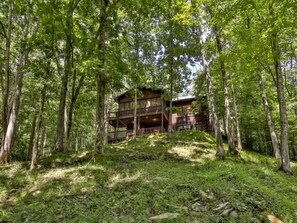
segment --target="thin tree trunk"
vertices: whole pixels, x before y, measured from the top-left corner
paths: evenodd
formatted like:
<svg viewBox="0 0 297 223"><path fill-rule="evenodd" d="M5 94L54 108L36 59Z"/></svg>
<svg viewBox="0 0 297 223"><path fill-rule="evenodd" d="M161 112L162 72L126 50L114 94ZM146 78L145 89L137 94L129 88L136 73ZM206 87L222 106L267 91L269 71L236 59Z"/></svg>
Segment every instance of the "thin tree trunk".
<svg viewBox="0 0 297 223"><path fill-rule="evenodd" d="M260 125L262 124L259 122L258 121L257 129L259 141L260 142L259 145L259 152L263 154L264 152L264 146L263 142L262 133L261 134L262 130L261 132L262 129Z"/></svg>
<svg viewBox="0 0 297 223"><path fill-rule="evenodd" d="M44 158L46 154L46 150L47 146L46 148L47 140L47 133L45 129L43 129L43 132L41 142L41 151L43 151L43 156Z"/></svg>
<svg viewBox="0 0 297 223"><path fill-rule="evenodd" d="M41 132L40 148L40 149L42 152L42 157L44 158L46 153L46 149L44 141L45 143L46 141L46 131L44 127L42 127Z"/></svg>
<svg viewBox="0 0 297 223"><path fill-rule="evenodd" d="M224 93L225 111L225 126L228 143L229 151L232 154L237 154L238 152L235 146L232 131L231 115L230 108L229 95L228 90L227 75L225 66L225 62L223 56L223 48L220 37L219 32L216 27L214 27L216 42L218 52L219 56L221 70Z"/></svg>
<svg viewBox="0 0 297 223"><path fill-rule="evenodd" d="M80 142L79 137L78 129L76 129L75 136L75 151L78 151L79 149L79 140Z"/></svg>
<svg viewBox="0 0 297 223"><path fill-rule="evenodd" d="M260 75L259 80L259 84L261 92L262 98L262 102L265 113L271 139L274 153L275 158L280 161L281 161L281 157L278 140L277 141L277 136L274 129L274 125L272 120L270 111L265 90L263 79L261 74L258 75Z"/></svg>
<svg viewBox="0 0 297 223"><path fill-rule="evenodd" d="M134 114L133 133L133 140L135 140L137 135L137 129L139 128L138 123L137 111L138 105L138 85L139 77L138 79L139 71L138 67L139 63L139 33L138 33L140 29L139 25L139 21L137 18L135 24L137 34L135 38L135 46L136 56L135 61L136 59L135 71L134 75L135 75L134 79L135 83L134 96Z"/></svg>
<svg viewBox="0 0 297 223"><path fill-rule="evenodd" d="M208 62L206 58L206 52L204 46L202 29L199 25L198 30L198 34L197 32L201 53L203 66L205 71L208 88L208 92L209 96L211 111L211 115L214 122L214 129L217 147L217 150L216 155L221 158L225 158L225 151L223 147L222 137L221 135L220 128L220 124L217 115L216 111L215 98L213 88L209 66Z"/></svg>
<svg viewBox="0 0 297 223"><path fill-rule="evenodd" d="M233 97L233 107L235 115L235 121L237 136L237 148L238 150L242 150L242 144L241 140L240 125L238 115L238 111L237 106L235 93L233 83L231 85Z"/></svg>
<svg viewBox="0 0 297 223"><path fill-rule="evenodd" d="M290 166L290 162L288 144L288 120L287 115L286 102L284 88L283 78L280 60L280 51L278 43L278 36L276 32L272 32L272 52L274 61L274 65L276 76L277 89L279 106L280 119L281 135L281 149L282 165L281 165L280 169L286 173L293 174L292 170ZM273 18L274 14L272 6L270 9L270 13ZM272 22L272 27L274 27L274 25Z"/></svg>
<svg viewBox="0 0 297 223"><path fill-rule="evenodd" d="M168 44L168 56L169 58L168 69L170 81L169 97L170 97L169 105L168 118L168 130L167 137L170 138L171 138L171 134L173 130L172 122L172 118L173 100L173 90L174 78L174 74L173 63L174 65L173 50L174 44L173 31L174 25L172 21L170 19L169 24L170 26ZM172 6L172 2L173 1L169 0L168 5L169 8L173 7ZM169 16L172 16L172 14L170 10L169 12Z"/></svg>
<svg viewBox="0 0 297 223"><path fill-rule="evenodd" d="M64 141L64 130L65 115L66 99L67 89L68 75L67 71L65 71L62 77L62 81L60 93L60 98L57 123L56 134L55 146L55 150L59 152L63 151L64 147L63 145ZM66 60L65 63L67 63Z"/></svg>
<svg viewBox="0 0 297 223"><path fill-rule="evenodd" d="M99 154L104 154L104 141L105 131L104 124L105 108L104 110L105 102L105 88L106 82L104 66L105 66L105 55L106 45L105 41L106 37L107 9L108 8L109 0L101 0L100 16L99 27L98 33L99 33L98 47L99 55L99 69L96 78L97 93L96 102L97 106L96 107L96 137L95 142L94 155Z"/></svg>
<svg viewBox="0 0 297 223"><path fill-rule="evenodd" d="M69 141L71 129L72 125L73 113L78 96L80 92L81 87L83 86L85 75L82 75L79 80L78 86L75 89L77 75L75 70L73 77L73 84L72 88L71 99L68 114L68 118L66 132L67 142Z"/></svg>
<svg viewBox="0 0 297 223"><path fill-rule="evenodd" d="M38 112L34 112L34 116L32 121L31 128L30 138L28 146L27 155L26 160L29 160L32 155L33 146L34 142L35 131L36 127L37 113Z"/></svg>
<svg viewBox="0 0 297 223"><path fill-rule="evenodd" d="M110 115L110 111L112 107L113 103L113 95L111 92L109 95L109 99L106 104L105 109L105 115L106 113L104 123L105 132L108 133L109 124L109 120L108 118ZM107 134L105 134L105 144L108 143L108 139L109 135Z"/></svg>
<svg viewBox="0 0 297 223"><path fill-rule="evenodd" d="M65 144L66 148L68 148L70 143L70 135L72 126L73 114L73 113L77 99L84 82L85 76L83 73L79 80L77 87L76 88L76 83L77 77L76 70L74 70L74 72L72 80L72 87L70 104L68 112L68 116L66 131L66 140Z"/></svg>
<svg viewBox="0 0 297 223"><path fill-rule="evenodd" d="M45 82L42 90L39 112L37 120L37 124L35 133L33 150L32 153L32 157L31 161L30 170L32 170L36 169L37 165L38 149L40 138L42 123L43 116L45 103L46 91L47 86Z"/></svg>
<svg viewBox="0 0 297 223"><path fill-rule="evenodd" d="M171 68L170 69L170 93L169 91L170 96L169 96L170 98L169 105L168 122L168 132L167 134L168 138L171 138L171 134L173 129L172 126L172 115L173 99L173 72ZM173 65L168 65L171 66Z"/></svg>
<svg viewBox="0 0 297 223"><path fill-rule="evenodd" d="M133 140L137 139L136 138L137 132L137 107L138 91L137 86L136 84L134 91L134 112L133 127Z"/></svg>

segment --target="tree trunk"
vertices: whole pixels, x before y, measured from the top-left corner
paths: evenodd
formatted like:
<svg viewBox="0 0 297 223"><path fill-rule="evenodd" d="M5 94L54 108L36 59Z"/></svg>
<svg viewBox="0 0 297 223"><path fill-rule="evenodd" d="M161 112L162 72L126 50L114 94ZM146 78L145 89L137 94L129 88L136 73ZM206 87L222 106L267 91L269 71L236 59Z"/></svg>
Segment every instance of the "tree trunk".
<svg viewBox="0 0 297 223"><path fill-rule="evenodd" d="M288 120L287 115L286 102L284 88L283 77L281 68L280 57L280 50L278 44L278 36L275 30L272 34L272 52L274 61L274 65L276 76L277 89L279 106L280 119L281 135L281 150L282 164L280 168L280 169L286 173L293 174L292 170L290 166L290 162L288 144ZM273 9L271 6L270 11L270 13L273 19L274 15ZM274 28L274 24L272 22L272 28Z"/></svg>
<svg viewBox="0 0 297 223"><path fill-rule="evenodd" d="M262 98L262 102L265 113L271 139L274 153L275 158L279 161L281 161L281 157L278 140L277 141L277 136L275 132L273 123L268 103L263 80L261 73L259 79L259 84L261 92Z"/></svg>
<svg viewBox="0 0 297 223"><path fill-rule="evenodd" d="M59 105L56 133L55 148L56 151L60 152L64 150L64 146L65 128L64 129L65 115L66 103L68 78L71 72L73 57L72 59L73 43L73 13L78 4L80 0L71 0L68 5L68 8L66 21L66 25L64 30L65 34L65 40L66 44L64 54L64 71L61 78L61 85ZM57 60L57 66L59 62Z"/></svg>
<svg viewBox="0 0 297 223"><path fill-rule="evenodd" d="M140 48L139 45L140 40L139 39L139 34L140 26L139 21L137 18L136 21L134 25L136 30L137 34L134 40L136 55L135 59L136 65L135 63L135 68L133 80L135 81L134 86L135 84L134 95L134 111L133 136L133 140L135 140L137 135L137 131L139 127L138 124L137 110L138 108L138 86L140 78L138 78L139 74L139 52Z"/></svg>
<svg viewBox="0 0 297 223"><path fill-rule="evenodd" d="M32 153L32 157L31 161L30 170L32 170L36 169L37 165L38 150L40 135L42 134L41 132L42 122L44 110L46 93L46 89L47 87L45 82L41 93L41 98L39 112L37 120L37 124L35 133L33 150Z"/></svg>
<svg viewBox="0 0 297 223"><path fill-rule="evenodd" d="M20 55L20 66L16 75L16 76L13 93L14 93L12 103L11 111L9 117L8 125L4 140L4 144L0 152L0 164L7 164L8 162L8 156L10 152L13 140L14 132L20 104L20 100L22 88L23 80L23 72L20 70L25 61L25 57L22 53L22 55Z"/></svg>
<svg viewBox="0 0 297 223"><path fill-rule="evenodd" d="M34 142L35 131L36 127L37 113L38 112L34 112L34 115L31 126L31 131L29 143L28 147L26 160L29 160L32 155L33 146Z"/></svg>
<svg viewBox="0 0 297 223"><path fill-rule="evenodd" d="M65 69L65 71L62 77L62 81L60 93L59 107L58 112L57 126L56 131L55 150L59 152L63 151L64 147L63 145L64 141L64 129L65 113L66 101L67 87L68 77L68 73ZM66 60L65 63L67 63Z"/></svg>
<svg viewBox="0 0 297 223"><path fill-rule="evenodd" d="M216 27L214 27L216 42L219 58L221 70L224 93L225 111L225 128L228 142L229 152L236 155L238 152L236 149L234 142L232 131L231 115L230 108L229 98L228 87L226 70L225 66L225 62L223 56L223 49L220 37L219 32Z"/></svg>
<svg viewBox="0 0 297 223"><path fill-rule="evenodd" d="M28 59L29 50L32 44L33 43L29 42L28 36L30 29L30 11L24 16L25 24L24 28L22 32L21 40L24 44L21 46L19 55L17 59L17 66L13 90L11 98L11 107L9 107L10 112L4 120L8 120L7 125L6 131L3 131L4 140L3 138L0 154L0 164L4 164L8 163L8 157L12 146L14 133L15 128L19 110L21 96L22 90L24 73L24 69ZM6 64L7 68L6 73L8 76L10 73L9 68L10 64L9 59L10 53L6 55ZM10 1L9 8L9 19L12 20L12 15L13 1ZM36 25L33 30L35 34L38 30L38 26ZM8 52L10 49L10 42L7 46ZM8 38L10 40L10 34ZM11 25L11 20L9 24ZM11 27L10 28L10 32L11 32ZM10 91L6 89L9 92Z"/></svg>
<svg viewBox="0 0 297 223"><path fill-rule="evenodd" d="M100 16L99 27L98 33L99 33L98 47L99 55L99 68L98 72L96 76L97 94L96 101L96 137L95 142L94 155L99 154L104 154L104 139L105 131L104 124L105 108L104 110L105 102L105 88L106 82L104 66L105 66L105 55L106 45L105 41L106 37L107 10L108 5L110 0L101 0Z"/></svg>
<svg viewBox="0 0 297 223"><path fill-rule="evenodd" d="M46 131L44 127L42 127L41 131L42 135L41 133L41 137L40 144L41 142L40 146L40 150L42 151L42 157L45 157L46 151Z"/></svg>
<svg viewBox="0 0 297 223"><path fill-rule="evenodd" d="M42 132L41 145L41 149L43 157L45 157L46 153L46 150L47 146L46 148L47 140L47 133L45 129L43 128Z"/></svg>
<svg viewBox="0 0 297 223"><path fill-rule="evenodd" d="M171 68L169 68L170 70L170 90L169 95L170 93L169 97L170 97L169 105L168 122L168 132L167 134L168 138L171 138L171 134L173 129L172 126L172 115L173 99L173 72ZM173 65L168 65L171 66Z"/></svg>
<svg viewBox="0 0 297 223"><path fill-rule="evenodd" d="M136 139L137 131L137 106L138 92L137 85L134 90L134 113L133 128L133 140L135 140Z"/></svg>
<svg viewBox="0 0 297 223"><path fill-rule="evenodd" d="M105 115L106 113L104 123L105 132L108 133L109 123L109 119L108 119L110 115L110 111L112 107L113 103L113 96L112 92L109 94L109 98L105 106ZM109 135L107 134L105 134L105 140L104 138L105 144L108 143L108 139Z"/></svg>
<svg viewBox="0 0 297 223"><path fill-rule="evenodd" d="M219 157L224 159L225 155L225 151L223 147L222 137L221 135L220 128L220 124L217 115L216 111L215 98L213 88L209 66L208 62L206 58L206 52L204 46L202 29L199 25L198 30L198 34L197 32L199 42L202 59L203 66L205 71L207 84L208 86L208 91L210 103L210 107L212 119L214 123L214 129L217 147L217 150L216 155Z"/></svg>
<svg viewBox="0 0 297 223"><path fill-rule="evenodd" d="M238 150L242 150L242 144L241 140L240 125L238 115L238 111L237 106L235 93L233 84L232 82L231 89L232 87L233 101L233 105L235 116L235 121L237 136L237 148Z"/></svg>
<svg viewBox="0 0 297 223"><path fill-rule="evenodd" d="M275 73L276 71L277 88L279 107L280 116L281 136L281 153L282 161L281 170L282 170L287 173L292 174L293 174L292 170L290 166L290 162L288 144L288 124L287 113L285 95L283 83L283 78L281 70L281 66L279 57L279 52L277 40L277 35L274 35L273 46L274 61Z"/></svg>
<svg viewBox="0 0 297 223"><path fill-rule="evenodd" d="M5 58L5 78L3 82L2 91L2 140L1 149L3 148L5 141L5 137L8 125L8 121L9 109L8 101L10 89L10 64L11 44L11 40L12 24L13 10L14 2L15 1L11 0L9 2L8 24L6 35L6 39Z"/></svg>
<svg viewBox="0 0 297 223"><path fill-rule="evenodd" d="M73 117L73 113L78 96L83 85L85 76L84 74L80 77L79 82L77 88L76 86L76 82L77 76L76 71L75 69L72 80L72 84L71 99L68 114L68 118L66 132L66 140L65 144L66 148L68 148L70 143L70 136L72 124Z"/></svg>
<svg viewBox="0 0 297 223"><path fill-rule="evenodd" d="M174 75L174 70L173 66L174 62L173 53L174 42L173 31L174 25L172 21L170 19L169 24L170 28L169 32L168 45L169 46L168 53L168 67L169 65L168 69L170 81L169 97L170 97L169 105L168 118L168 130L167 137L170 138L171 138L171 134L173 130L172 122L172 118L173 100L173 93ZM168 8L171 9L172 5L172 1L170 0L168 2ZM170 10L169 12L169 16L172 16L172 14Z"/></svg>
<svg viewBox="0 0 297 223"><path fill-rule="evenodd" d="M78 129L76 129L75 136L75 151L78 151L80 147L80 138L79 134Z"/></svg>

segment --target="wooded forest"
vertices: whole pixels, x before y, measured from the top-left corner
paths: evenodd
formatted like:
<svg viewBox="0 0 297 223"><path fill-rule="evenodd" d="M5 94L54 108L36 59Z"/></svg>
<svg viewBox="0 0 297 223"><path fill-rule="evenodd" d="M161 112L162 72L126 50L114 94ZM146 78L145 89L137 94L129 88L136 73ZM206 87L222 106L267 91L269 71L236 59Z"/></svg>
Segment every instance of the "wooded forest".
<svg viewBox="0 0 297 223"><path fill-rule="evenodd" d="M128 90L137 95L137 89L144 86L165 91L164 97L171 99L182 93L207 96L210 115L216 141L218 157L223 158L229 153L235 156L240 149L256 151L279 159L280 168L285 172L291 174L290 160L297 160L297 24L296 20L297 2L293 0L249 0L245 1L229 0L170 0L166 1L148 0L3 0L0 4L0 39L1 133L0 165L4 165L11 161L31 161L31 169L35 169L39 158L55 153L93 148L94 156L104 154L108 124L108 114L116 108L114 97ZM223 138L228 144L228 151L223 148Z"/></svg>

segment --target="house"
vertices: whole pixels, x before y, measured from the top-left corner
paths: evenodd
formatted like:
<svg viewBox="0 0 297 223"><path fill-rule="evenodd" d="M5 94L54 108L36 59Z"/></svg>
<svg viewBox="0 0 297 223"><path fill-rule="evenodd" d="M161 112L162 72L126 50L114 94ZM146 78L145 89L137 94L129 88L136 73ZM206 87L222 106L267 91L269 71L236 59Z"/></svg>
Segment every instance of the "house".
<svg viewBox="0 0 297 223"><path fill-rule="evenodd" d="M162 99L162 90L153 90L149 88L141 88L137 101L137 135L142 135L155 133L168 132L169 114L168 110L169 106L169 101ZM191 129L197 129L209 132L209 122L207 105L205 102L200 105L199 113L194 114L193 103L196 99L193 97L182 97L173 100L172 123L172 131L179 131ZM117 97L118 111L110 113L109 122L112 130L108 133L108 140L111 142L129 138L133 135L134 117L134 99L127 93L122 94ZM203 101L206 101L204 96Z"/></svg>

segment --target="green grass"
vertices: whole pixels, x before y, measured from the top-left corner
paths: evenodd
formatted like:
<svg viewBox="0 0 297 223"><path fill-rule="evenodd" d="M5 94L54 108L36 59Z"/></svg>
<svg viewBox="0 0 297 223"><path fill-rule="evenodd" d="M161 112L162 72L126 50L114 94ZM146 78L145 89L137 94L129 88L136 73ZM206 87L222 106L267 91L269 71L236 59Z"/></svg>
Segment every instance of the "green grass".
<svg viewBox="0 0 297 223"><path fill-rule="evenodd" d="M278 164L271 158L250 152L240 152L240 157L228 157L224 160L218 160L215 156L215 143L213 138L205 133L197 131L173 133L170 140L163 134L137 138L135 141L126 141L116 144L106 146L106 154L95 160L91 159L92 153L88 151L64 154L55 154L40 161L38 169L32 172L28 171L29 163L13 163L8 166L0 167L0 222L154 222L269 222L267 216L271 213L285 222L297 222L297 177L286 175L278 171ZM179 213L173 219L153 220L149 218L166 213ZM221 205L228 202L227 206L221 210L215 210ZM297 175L297 165L292 163L293 169ZM223 211L228 211L224 216Z"/></svg>

